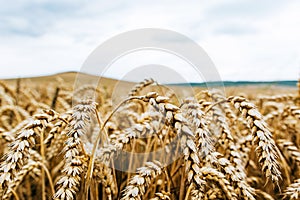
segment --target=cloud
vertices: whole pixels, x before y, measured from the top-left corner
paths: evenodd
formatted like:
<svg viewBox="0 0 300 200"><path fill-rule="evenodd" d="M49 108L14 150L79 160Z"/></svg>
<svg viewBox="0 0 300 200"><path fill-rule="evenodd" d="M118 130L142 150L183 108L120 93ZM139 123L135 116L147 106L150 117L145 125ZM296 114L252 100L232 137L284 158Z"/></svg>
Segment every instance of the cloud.
<svg viewBox="0 0 300 200"><path fill-rule="evenodd" d="M69 0L41 0L25 1L17 0L15 4L7 3L0 6L0 51L1 55L0 66L0 78L47 74L71 70L80 70L81 65L90 53L101 43L115 35L132 29L153 27L173 30L188 36L202 46L215 63L223 80L273 80L298 79L300 60L299 56L300 50L300 15L299 11L300 5L299 1L265 1L251 0L240 1L236 0L224 1L215 0L211 1L174 2L169 0L164 2L148 1L91 1L87 4L77 0L73 1ZM183 74L192 74L191 70L178 64L178 60L173 68ZM122 73L115 69L109 76L119 78ZM190 75L190 81L197 81L198 79ZM150 64L148 60L144 65Z"/></svg>
<svg viewBox="0 0 300 200"><path fill-rule="evenodd" d="M253 34L258 31L254 28L242 26L239 24L229 24L225 25L219 27L221 28L217 28L213 33L217 35L229 35L236 36L248 34Z"/></svg>
<svg viewBox="0 0 300 200"><path fill-rule="evenodd" d="M221 1L216 5L206 10L206 14L209 18L216 19L224 19L222 20L241 18L239 19L248 20L260 19L269 15L271 15L272 16L275 11L282 10L287 4L283 1L277 1L267 0L263 1L257 0L242 0L244 1L236 0L230 0L228 1Z"/></svg>

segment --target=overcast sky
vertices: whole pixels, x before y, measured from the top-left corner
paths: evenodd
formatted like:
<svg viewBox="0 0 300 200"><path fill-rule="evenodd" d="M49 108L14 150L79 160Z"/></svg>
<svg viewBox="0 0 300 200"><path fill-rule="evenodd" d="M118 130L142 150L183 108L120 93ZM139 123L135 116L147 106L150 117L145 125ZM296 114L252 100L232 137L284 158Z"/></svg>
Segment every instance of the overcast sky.
<svg viewBox="0 0 300 200"><path fill-rule="evenodd" d="M79 0L35 0L25 1L21 0L9 1L0 0L0 78L21 77L49 74L66 71L79 71L84 61L93 50L103 42L120 33L140 28L155 28L168 29L181 33L195 41L202 47L213 61L223 80L295 80L299 78L300 66L300 1L254 0L231 0L223 1L219 0L201 1L121 1L117 0L111 1L90 1L86 2ZM193 71L187 67L181 60L161 58L165 55L157 56L144 53L144 57L153 58L152 60L145 59L143 64L143 56L133 55L118 61L119 65L126 66L156 64L167 65L177 71L184 69L186 78L192 82L198 81L193 75ZM125 67L121 70L112 70L107 76L118 78L124 77ZM168 60L171 62L165 62L161 60Z"/></svg>

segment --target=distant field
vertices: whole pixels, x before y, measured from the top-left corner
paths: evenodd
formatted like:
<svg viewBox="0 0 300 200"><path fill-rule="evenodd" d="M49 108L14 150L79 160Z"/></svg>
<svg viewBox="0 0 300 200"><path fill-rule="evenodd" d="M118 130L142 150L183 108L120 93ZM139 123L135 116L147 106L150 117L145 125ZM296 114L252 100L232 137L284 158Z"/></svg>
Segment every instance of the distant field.
<svg viewBox="0 0 300 200"><path fill-rule="evenodd" d="M264 86L266 87L271 86L290 87L297 87L297 81L225 81L221 82L211 82L210 85L217 85L215 86L223 85L226 87L245 86ZM206 83L191 83L188 85L190 85L194 87L205 87L206 85ZM187 85L185 84L173 84L176 85Z"/></svg>
<svg viewBox="0 0 300 200"><path fill-rule="evenodd" d="M291 92L292 93L297 91L297 81L281 81L259 82L241 81L233 82L229 81L225 81L221 83L210 83L211 87L215 85L218 89L221 85L225 87L225 92L230 94L232 91L236 93L236 92L241 93L241 92L246 93L256 93L270 95L278 93L278 94ZM58 80L64 80L65 83L72 85L74 85L76 79L78 75L76 72L70 72L66 73L62 73L55 75L39 77L26 78L22 79L24 81L28 83L32 83L34 84L42 82L55 82ZM135 83L131 82L119 81L114 79L106 78L102 78L99 84L105 87L114 88L116 85L126 90L130 90L130 89ZM182 87L186 87L191 88L197 92L198 88L202 89L207 87L206 83L191 83L189 84L167 84L167 88L168 87L175 90L180 91ZM98 77L84 74L81 74L80 77L86 80L90 80L94 84L99 79ZM7 79L3 81L13 85L16 83L17 79Z"/></svg>

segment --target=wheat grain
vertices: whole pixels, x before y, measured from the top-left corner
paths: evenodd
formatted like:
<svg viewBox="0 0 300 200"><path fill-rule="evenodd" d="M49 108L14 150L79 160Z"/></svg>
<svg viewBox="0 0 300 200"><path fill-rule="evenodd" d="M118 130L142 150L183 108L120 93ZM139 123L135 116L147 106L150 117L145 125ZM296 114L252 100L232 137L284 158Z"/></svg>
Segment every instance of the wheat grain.
<svg viewBox="0 0 300 200"><path fill-rule="evenodd" d="M285 191L284 190L284 194L285 196L290 198L291 199L299 199L300 197L300 179L298 179L293 182L295 183L293 183L287 187Z"/></svg>
<svg viewBox="0 0 300 200"><path fill-rule="evenodd" d="M72 82L63 79L43 83L22 79L22 86L19 81L0 81L0 144L4 146L0 151L2 158L0 167L1 199L25 199L34 200L52 196L57 199L107 199L112 200L121 199L183 199L299 199L299 157L300 134L299 123L299 93L286 94L275 90L276 95L260 96L249 89L243 91L243 97L230 97L228 102L220 91L206 91L198 88L197 102L190 94L178 96L171 89L158 85L153 79L148 79L134 87L123 102L115 110L111 104L113 91L111 85L97 87L90 85L82 85L74 92ZM143 170L133 174L113 168L123 163L122 151L135 152L130 158L128 168L133 169L143 166L144 172L149 171L150 175L141 175ZM153 157L146 155L143 159L136 159L139 152L148 153L163 149L166 153L162 158L154 157L162 163L145 163ZM96 96L95 100L99 105L96 111L95 104L91 101L84 101L81 106L71 108L72 103L80 103L79 96L85 95ZM278 183L279 188L272 189L266 186L266 178ZM234 95L240 91L239 87L225 91ZM283 173L283 179L280 180L279 163ZM168 96L169 91L173 97L182 97L183 101ZM54 108L56 112L50 110L43 112L42 109ZM105 133L109 134L107 138L100 138ZM175 153L183 156L171 158ZM52 181L57 183L55 192ZM282 156L281 161L279 162L277 156ZM149 93L141 95L144 90ZM249 100L259 106L254 106ZM169 166L162 165L171 162ZM270 93L270 91L263 91L259 92ZM263 177L260 167L265 174ZM178 142L172 140L180 138ZM268 122L268 127L264 121Z"/></svg>
<svg viewBox="0 0 300 200"><path fill-rule="evenodd" d="M298 148L291 142L283 139L280 139L276 141L278 143L279 147L280 147L284 150L282 151L286 151L287 155L287 160L291 160L295 162L300 166L300 152Z"/></svg>
<svg viewBox="0 0 300 200"><path fill-rule="evenodd" d="M161 191L162 192L155 193L155 195L156 197L149 199L152 200L171 200L171 194L169 192Z"/></svg>

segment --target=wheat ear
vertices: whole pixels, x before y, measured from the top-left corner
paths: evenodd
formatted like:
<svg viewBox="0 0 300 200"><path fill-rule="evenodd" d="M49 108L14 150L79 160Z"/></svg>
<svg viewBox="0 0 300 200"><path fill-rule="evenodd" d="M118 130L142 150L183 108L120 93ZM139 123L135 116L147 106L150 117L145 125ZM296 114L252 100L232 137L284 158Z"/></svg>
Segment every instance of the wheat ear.
<svg viewBox="0 0 300 200"><path fill-rule="evenodd" d="M226 178L224 174L217 170L211 167L202 167L200 170L204 180L208 182L213 182L219 185L225 195L226 195L227 199L237 199L237 197L231 186L229 182Z"/></svg>
<svg viewBox="0 0 300 200"><path fill-rule="evenodd" d="M281 177L281 173L279 170L279 164L277 160L278 158L278 149L273 139L271 133L267 127L267 125L264 121L262 116L253 104L249 102L243 97L229 97L228 100L233 104L235 108L239 110L246 119L251 129L253 138L253 143L256 147L256 151L258 156L258 160L262 168L262 170L265 174L267 178L272 180L272 182L277 184Z"/></svg>
<svg viewBox="0 0 300 200"><path fill-rule="evenodd" d="M220 165L223 172L228 178L233 186L235 191L231 193L234 194L235 192L239 194L239 199L244 199L255 200L254 196L254 189L249 186L245 180L243 176L241 176L236 167L231 164L230 161L225 158L219 158L218 160L218 164Z"/></svg>
<svg viewBox="0 0 300 200"><path fill-rule="evenodd" d="M12 195L12 191L15 191L22 181L26 175L32 171L32 170L36 169L39 165L38 163L30 159L29 159L27 164L16 174L16 178L14 180L11 184L10 183L6 192L1 199L6 200L10 199L11 195Z"/></svg>
<svg viewBox="0 0 300 200"><path fill-rule="evenodd" d="M296 179L292 184L288 186L284 192L285 197L289 197L291 199L296 200L300 198L300 179Z"/></svg>
<svg viewBox="0 0 300 200"><path fill-rule="evenodd" d="M138 95L141 90L146 87L153 84L154 83L156 82L154 80L150 78L151 79L146 79L143 81L135 85L131 90L128 95L129 96L134 96Z"/></svg>
<svg viewBox="0 0 300 200"><path fill-rule="evenodd" d="M288 160L292 159L292 161L296 162L300 167L300 152L298 148L291 142L287 140L281 139L280 139L276 141L281 149L285 150L286 151L288 156L287 159Z"/></svg>
<svg viewBox="0 0 300 200"><path fill-rule="evenodd" d="M6 132L4 129L0 128L0 139L3 140L8 143L13 141L15 138L9 133L11 132Z"/></svg>
<svg viewBox="0 0 300 200"><path fill-rule="evenodd" d="M15 140L10 144L10 148L8 152L5 156L5 159L0 168L0 174L1 192L2 196L3 194L11 182L13 182L17 174L27 162L30 155L29 150L35 146L35 136L38 135L36 129L40 128L45 127L45 123L50 122L59 118L59 116L55 111L49 110L42 114L35 115L31 121L18 133Z"/></svg>
<svg viewBox="0 0 300 200"><path fill-rule="evenodd" d="M171 200L171 194L169 192L161 191L162 192L155 193L155 197L150 199L151 200Z"/></svg>
<svg viewBox="0 0 300 200"><path fill-rule="evenodd" d="M147 162L144 167L139 168L137 171L138 174L133 176L130 180L128 185L126 187L123 192L124 194L122 198L120 199L125 200L129 199L134 200L141 200L146 191L146 187L150 185L153 180L162 173L162 164L157 161L153 161L155 162Z"/></svg>
<svg viewBox="0 0 300 200"><path fill-rule="evenodd" d="M54 195L54 199L69 200L75 199L76 193L80 185L81 175L83 171L82 166L83 162L80 158L80 152L82 151L81 146L81 141L80 137L86 133L87 127L89 124L93 113L95 113L96 108L96 104L93 102L88 100L84 101L77 105L73 109L72 120L69 125L67 134L68 138L66 142L65 151L65 164L62 171L63 175L56 183L58 189Z"/></svg>

